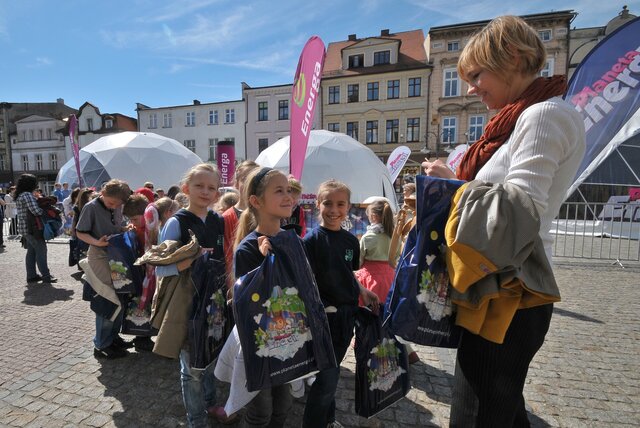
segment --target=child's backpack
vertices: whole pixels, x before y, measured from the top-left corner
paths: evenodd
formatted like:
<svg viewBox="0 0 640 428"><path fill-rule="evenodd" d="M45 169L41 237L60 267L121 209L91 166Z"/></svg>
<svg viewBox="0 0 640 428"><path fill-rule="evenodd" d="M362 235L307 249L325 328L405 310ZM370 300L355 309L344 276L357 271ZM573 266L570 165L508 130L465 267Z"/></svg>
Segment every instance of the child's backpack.
<svg viewBox="0 0 640 428"><path fill-rule="evenodd" d="M36 216L36 223L39 229L42 230L43 236L45 240L49 240L53 239L61 234L63 229L63 223L60 209L56 207L56 197L42 197L37 199L38 206L44 211L44 214L38 218Z"/></svg>

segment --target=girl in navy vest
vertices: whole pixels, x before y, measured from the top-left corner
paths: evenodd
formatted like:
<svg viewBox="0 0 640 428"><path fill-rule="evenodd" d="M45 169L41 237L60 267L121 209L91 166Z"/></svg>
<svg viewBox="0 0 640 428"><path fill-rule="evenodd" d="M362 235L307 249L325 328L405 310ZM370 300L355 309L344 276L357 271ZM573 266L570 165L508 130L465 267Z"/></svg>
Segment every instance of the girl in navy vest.
<svg viewBox="0 0 640 428"><path fill-rule="evenodd" d="M188 196L189 203L186 209L181 209L167 221L161 232L159 242L170 240L181 241L184 246L191 240L189 230L193 231L204 251L209 251L214 258L224 262L223 240L224 232L224 226L222 218L215 212L207 208L219 199L218 190L220 179L217 169L212 165L203 163L192 167L184 177L181 191ZM192 368L190 364L190 356L188 350L183 346L180 355L180 366L183 400L185 406L189 427L209 427L208 413L215 413L215 392L214 363L209 364L204 370ZM157 267L156 272L158 278L166 276L176 275L180 272L189 268L195 259L187 259L173 265Z"/></svg>
<svg viewBox="0 0 640 428"><path fill-rule="evenodd" d="M238 224L234 257L234 269L235 277L239 278L261 265L271 247L268 238L281 232L281 220L291 216L293 201L289 184L286 176L279 171L269 168L255 169L247 178L242 196L245 200L247 208L243 211ZM255 398L247 405L242 424L243 427L283 427L292 403L291 389L289 383L269 389L261 390Z"/></svg>
<svg viewBox="0 0 640 428"><path fill-rule="evenodd" d="M320 225L316 227L304 237L305 250L317 283L320 296L325 307L329 324L336 361L340 364L344 357L353 335L355 315L358 305L359 298L377 314L379 306L377 295L363 287L356 279L353 271L359 269L360 255L360 246L357 238L341 227L349 212L351 191L345 184L334 180L322 182L317 193L317 206L320 212ZM303 418L303 428L313 427L324 428L330 426L339 426L335 419L335 395L341 371L339 367L321 370L317 375L308 395Z"/></svg>

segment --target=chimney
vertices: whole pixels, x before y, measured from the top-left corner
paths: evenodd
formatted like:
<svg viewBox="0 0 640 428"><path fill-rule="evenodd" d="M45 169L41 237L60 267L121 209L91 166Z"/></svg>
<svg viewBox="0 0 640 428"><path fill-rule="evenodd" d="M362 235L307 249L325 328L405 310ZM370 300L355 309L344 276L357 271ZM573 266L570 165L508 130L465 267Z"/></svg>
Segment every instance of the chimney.
<svg viewBox="0 0 640 428"><path fill-rule="evenodd" d="M387 36L387 38L390 34L389 29L382 29L381 32L380 36Z"/></svg>
<svg viewBox="0 0 640 428"><path fill-rule="evenodd" d="M351 41L356 41L357 39L356 34L351 34L349 35L348 36L348 40Z"/></svg>
<svg viewBox="0 0 640 428"><path fill-rule="evenodd" d="M59 98L56 100L58 104L64 104L64 100L63 98Z"/></svg>
<svg viewBox="0 0 640 428"><path fill-rule="evenodd" d="M199 105L201 104L199 100L195 99L193 101L193 105Z"/></svg>

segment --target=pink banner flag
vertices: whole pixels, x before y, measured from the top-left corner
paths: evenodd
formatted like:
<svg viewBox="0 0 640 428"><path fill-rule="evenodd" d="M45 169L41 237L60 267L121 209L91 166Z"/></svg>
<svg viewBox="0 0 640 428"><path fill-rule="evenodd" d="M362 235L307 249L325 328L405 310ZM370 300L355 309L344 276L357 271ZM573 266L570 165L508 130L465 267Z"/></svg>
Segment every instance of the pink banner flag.
<svg viewBox="0 0 640 428"><path fill-rule="evenodd" d="M84 186L80 167L79 152L79 146L77 140L77 132L78 124L76 116L72 114L69 117L69 136L71 147L73 153L74 159L78 180L77 182L80 187Z"/></svg>
<svg viewBox="0 0 640 428"><path fill-rule="evenodd" d="M218 143L216 149L216 156L217 164L220 175L220 186L232 186L235 170L235 146L234 142L225 140Z"/></svg>
<svg viewBox="0 0 640 428"><path fill-rule="evenodd" d="M318 36L312 36L307 42L301 54L294 79L291 107L290 134L290 172L296 179L301 180L308 141L312 127L315 109L317 104L324 61L326 53L323 41Z"/></svg>

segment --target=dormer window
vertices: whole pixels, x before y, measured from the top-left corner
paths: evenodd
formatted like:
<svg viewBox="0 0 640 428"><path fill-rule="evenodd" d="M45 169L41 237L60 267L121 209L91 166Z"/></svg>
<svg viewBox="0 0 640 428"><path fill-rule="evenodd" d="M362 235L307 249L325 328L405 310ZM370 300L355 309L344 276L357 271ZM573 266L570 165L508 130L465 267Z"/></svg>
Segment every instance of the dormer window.
<svg viewBox="0 0 640 428"><path fill-rule="evenodd" d="M364 54L359 54L357 55L353 55L349 56L349 68L359 68L364 66Z"/></svg>
<svg viewBox="0 0 640 428"><path fill-rule="evenodd" d="M390 52L391 51L388 50L384 51L374 52L374 65L390 64Z"/></svg>

